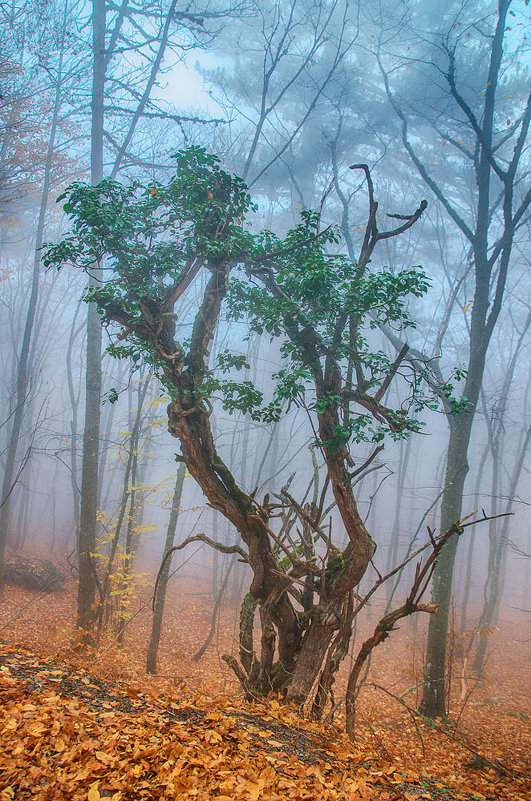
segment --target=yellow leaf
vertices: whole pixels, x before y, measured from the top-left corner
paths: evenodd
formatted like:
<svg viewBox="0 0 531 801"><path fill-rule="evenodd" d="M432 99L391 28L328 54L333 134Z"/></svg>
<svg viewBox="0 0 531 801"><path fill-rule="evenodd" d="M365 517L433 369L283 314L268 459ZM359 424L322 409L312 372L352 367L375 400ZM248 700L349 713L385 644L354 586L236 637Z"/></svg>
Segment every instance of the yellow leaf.
<svg viewBox="0 0 531 801"><path fill-rule="evenodd" d="M88 792L87 797L87 801L100 801L101 797L99 791L96 787L91 787Z"/></svg>

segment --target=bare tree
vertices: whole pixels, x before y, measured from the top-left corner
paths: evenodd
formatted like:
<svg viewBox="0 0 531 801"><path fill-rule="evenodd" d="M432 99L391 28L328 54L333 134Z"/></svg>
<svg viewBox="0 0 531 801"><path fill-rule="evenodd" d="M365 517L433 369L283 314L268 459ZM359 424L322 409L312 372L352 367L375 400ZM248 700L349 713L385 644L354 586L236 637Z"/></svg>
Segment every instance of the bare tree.
<svg viewBox="0 0 531 801"><path fill-rule="evenodd" d="M27 401L30 396L31 379L30 368L31 350L35 340L35 325L40 283L41 261L40 249L43 243L46 215L53 176L56 142L61 110L62 85L64 78L63 63L66 33L68 21L68 8L66 5L59 34L57 70L53 78L54 94L49 136L46 151L42 189L35 241L32 276L21 347L16 360L16 370L14 408L12 417L9 421L10 427L0 500L0 595L3 589L3 560L10 529L11 494L13 489L17 460L17 454L24 416L27 410ZM18 469L16 481L20 480L21 472ZM28 459L24 459L22 465L26 464Z"/></svg>
<svg viewBox="0 0 531 801"><path fill-rule="evenodd" d="M464 18L436 43L440 57L434 69L444 79L449 106L447 115L423 119L423 124L429 123L454 149L454 154L472 171L476 185L472 206L467 215L466 198L460 197L430 170L412 134L413 121L400 96L393 88L394 68L404 60L389 54L391 43L383 45L377 57L388 99L400 122L403 145L416 169L469 246L473 263L475 283L471 311L467 374L463 393L466 408L458 414L448 413L450 436L441 517L441 530L445 531L461 514L465 480L468 470L467 457L473 423L483 379L487 350L501 310L515 238L526 216L531 200L531 191L523 189L523 179L526 172L527 141L531 112L529 96L515 112L514 119L500 118L498 98L502 93L502 76L506 67L503 48L507 43L507 19L512 0L499 0L496 11L486 24ZM430 619L424 695L420 706L423 713L433 717L446 715L445 671L447 634L453 572L457 543L454 538L441 552L433 578L433 600L439 609ZM482 75L484 91L472 95L459 76L465 62L459 51L463 39L472 29L481 40L483 53L487 54L487 64L476 64L477 73ZM515 59L515 55L508 47L507 59ZM431 364L436 374L438 366L436 362Z"/></svg>

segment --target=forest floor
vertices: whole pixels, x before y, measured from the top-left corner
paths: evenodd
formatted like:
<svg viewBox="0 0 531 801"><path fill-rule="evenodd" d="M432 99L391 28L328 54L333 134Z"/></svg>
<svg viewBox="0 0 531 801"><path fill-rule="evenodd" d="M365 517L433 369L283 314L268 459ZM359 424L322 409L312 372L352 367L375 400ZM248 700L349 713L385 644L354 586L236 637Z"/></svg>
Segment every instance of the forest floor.
<svg viewBox="0 0 531 801"><path fill-rule="evenodd" d="M276 700L256 706L244 703L238 686L220 655L236 652L238 608L228 600L222 609L215 641L198 663L191 659L206 638L213 604L208 585L197 571L173 578L160 650L159 676L145 676L145 660L151 617L147 584L130 603L134 613L121 648L109 634L96 652L82 657L72 649L75 585L71 581L63 591L43 596L10 586L0 604L0 801L31 798L44 801L111 798L117 801L148 799L234 799L269 801L280 799L311 799L404 801L484 798L511 801L529 799L531 738L528 675L529 643L519 621L506 622L490 635L488 658L481 681L472 679L467 663L457 656L467 638L456 639L453 659L452 710L449 723L425 720L414 714L421 680L425 630L406 625L376 651L358 702L357 742L352 746L341 731L343 708L340 703L333 723L314 723ZM357 634L358 645L378 620L378 603ZM348 664L337 681L336 698L340 700Z"/></svg>

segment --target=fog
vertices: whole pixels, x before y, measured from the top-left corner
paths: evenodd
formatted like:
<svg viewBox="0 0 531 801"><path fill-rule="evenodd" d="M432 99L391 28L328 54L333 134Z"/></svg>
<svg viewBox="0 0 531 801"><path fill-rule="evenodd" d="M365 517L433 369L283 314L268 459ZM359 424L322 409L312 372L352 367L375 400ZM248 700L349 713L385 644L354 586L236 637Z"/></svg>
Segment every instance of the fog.
<svg viewBox="0 0 531 801"><path fill-rule="evenodd" d="M265 515L277 574L292 575L296 614L309 587L314 610L325 609L324 576L330 554L358 547L353 514L377 546L345 590L358 600L418 548L460 521L486 517L445 544L432 578L443 632L471 633L475 653L483 632L526 617L530 608L529 341L531 290L529 279L529 52L526 2L515 0L501 19L497 3L338 0L145 2L21 2L0 5L0 155L1 384L0 464L3 475L0 527L0 566L22 553L51 559L75 585L97 575L88 606L111 604L140 573L151 594L165 550L179 464L186 465L174 544L197 538L167 561L212 593L211 608L221 591L236 607L260 572L248 519ZM250 239L269 229L280 245L260 245L273 261L281 251L297 278L268 277L259 257L236 258L230 275L247 286L245 313L234 314L234 300L226 297L205 341L203 387L193 384L217 453L198 482L187 392L179 383L190 371L194 326L215 270L208 258L169 310L176 315L174 339L186 354L173 386L159 379L173 369L159 345L101 301L87 329L86 286L123 288L142 245L120 225L119 203L113 219L77 243L77 256L50 257L47 248L73 233L77 212L62 210L73 183L95 185L108 178L165 202L165 188L179 169L173 154L192 146L217 155L222 172L243 178L253 203L237 223ZM339 337L364 353L334 355L341 377L339 396L329 389L332 328L346 291L381 271L393 277L420 265L429 283L425 291L408 291L394 319L385 300L354 317ZM313 247L310 233L289 239L306 209L320 212L316 241L337 230L322 252L351 265L352 284L337 283L327 332L317 288L312 312L294 250ZM404 602L415 578L415 559L380 587L359 615L373 605L378 615ZM322 395L300 345L304 320L321 342ZM322 438L330 403L348 435L336 445ZM281 294L298 309L270 324L265 300ZM301 567L305 522L311 527L313 569ZM300 367L299 389L278 396L281 370L293 378ZM173 397L182 405L173 425L185 439L169 434L167 407ZM339 474L351 476L352 504L342 506ZM106 351L131 344L143 355L118 359ZM243 381L260 394L252 403L237 393ZM78 605L76 622L84 631L95 623ZM283 613L271 613L281 653ZM135 626L133 600L122 610L125 625ZM224 367L217 357L227 351L244 362ZM263 410L280 397L278 419L269 419ZM254 594L259 604L273 603L264 585ZM428 653L427 687L441 680L429 670L436 658ZM173 241L171 224L150 247ZM197 183L209 167L187 167ZM208 211L189 211L197 227ZM220 553L198 538L198 534L222 545ZM166 270L180 269L173 252ZM231 473L221 477L217 456ZM145 298L136 294L139 318ZM429 575L423 601L430 601Z"/></svg>

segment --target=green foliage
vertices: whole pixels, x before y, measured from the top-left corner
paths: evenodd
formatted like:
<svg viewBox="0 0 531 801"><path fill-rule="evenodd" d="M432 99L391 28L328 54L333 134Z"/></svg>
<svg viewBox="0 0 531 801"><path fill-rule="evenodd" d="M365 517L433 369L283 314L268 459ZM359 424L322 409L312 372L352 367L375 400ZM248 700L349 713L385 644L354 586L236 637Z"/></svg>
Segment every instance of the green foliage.
<svg viewBox="0 0 531 801"><path fill-rule="evenodd" d="M242 218L252 207L249 195L242 180L222 170L218 158L195 146L176 155L177 171L167 185L153 184L147 187L137 184L126 186L108 179L95 186L75 183L59 198L72 223L72 230L60 244L44 246L44 265L60 267L68 262L89 271L99 265L104 269L103 283L87 291L86 299L96 303L102 314L118 305L131 317L140 319L139 303L146 297L163 301L167 289L179 281L192 260L200 253L206 260L230 257L246 248L249 238L241 224Z"/></svg>
<svg viewBox="0 0 531 801"><path fill-rule="evenodd" d="M301 223L288 233L284 241L280 241L269 231L255 238L259 243L250 255L250 261L259 262L268 250L278 255L267 261L267 269L273 272L279 291L273 296L265 294L262 288L249 284L243 277L232 279L228 303L233 319L240 319L249 314L253 331L278 336L296 320L302 325L306 322L318 331L322 339L323 348L333 345L338 356L347 356L349 348L347 341L335 343L333 339L337 323L344 315L350 315L369 330L385 323L399 329L414 325L407 312L407 302L411 296L420 297L428 290L429 282L420 268L413 268L394 273L384 270L359 274L357 267L344 256L326 253L326 245L340 241L337 231L329 229L319 233L319 216L314 212L303 211ZM376 358L369 350L364 340L360 339L361 350L366 352L367 365Z"/></svg>
<svg viewBox="0 0 531 801"><path fill-rule="evenodd" d="M244 356L223 350L212 369L202 369L192 391L200 398L218 397L227 412L239 411L264 422L276 421L292 403L317 413L338 417L327 445L337 449L349 441L380 441L388 433L397 438L420 426L410 414L435 403L422 389L423 375L412 375L406 412L383 408L383 417L368 405L343 417L344 391L357 392L364 398L381 385L392 366L388 355L374 346L374 330L383 323L399 331L414 325L407 308L411 298L422 297L430 283L419 267L396 271L361 268L338 252L340 233L331 227L321 232L318 212L302 211L300 221L282 240L269 230L254 235L245 226L245 216L255 209L243 180L223 170L219 158L195 146L176 154L176 174L166 183L123 185L108 179L95 186L75 183L61 197L73 227L61 243L43 247L45 266L72 264L88 272L99 267L102 278L87 288L85 299L96 304L104 322L119 326L120 337L107 348L113 356L151 365L172 398L178 391L162 345L157 339L165 318L172 318L171 331L175 332L174 300L195 264L212 272L229 263L234 270L225 302L230 320L246 319L251 330L280 340L283 365L274 376L273 394L268 402L249 379L241 380L234 374L249 367ZM193 342L173 342L186 366L194 368ZM341 374L340 389L330 389L320 378L331 366ZM453 386L447 385L448 397L452 397Z"/></svg>
<svg viewBox="0 0 531 801"><path fill-rule="evenodd" d="M136 183L127 186L108 179L95 186L76 182L59 198L72 223L72 230L60 243L43 247L43 261L46 267L61 267L69 263L88 272L101 268L102 279L86 290L85 300L96 304L104 322L115 321L126 330L126 337L109 345L108 352L117 358L127 358L136 366L143 361L149 364L172 396L176 390L167 379L160 355L145 336L138 336L149 309L161 309L194 263L200 260L206 265L225 259L230 259L247 250L251 238L242 225L245 214L253 208L247 189L241 179L222 170L219 159L202 148L192 147L175 155L177 171L167 184L153 183L146 187ZM225 355L222 371L238 366L238 356L229 363L229 357ZM232 397L236 398L237 392L232 390Z"/></svg>
<svg viewBox="0 0 531 801"><path fill-rule="evenodd" d="M108 392L106 396L107 401L112 404L116 403L118 401L119 395L116 389L117 388L112 387Z"/></svg>
<svg viewBox="0 0 531 801"><path fill-rule="evenodd" d="M227 348L225 350L219 353L216 358L218 368L221 372L226 373L233 369L239 370L244 369L250 369L245 356L243 355L238 355L231 353Z"/></svg>
<svg viewBox="0 0 531 801"><path fill-rule="evenodd" d="M325 389L315 394L315 377L331 357L344 377L351 372L350 384L344 388L365 393L381 385L392 366L388 355L374 347L374 330L384 324L398 331L415 325L408 312L409 299L420 297L428 291L429 283L419 266L398 271L361 269L342 255L327 252L327 247L338 244L339 236L335 229L319 230L320 221L317 212L305 211L299 224L281 241L268 231L254 239L259 242L248 262L257 266L241 270L231 281L227 302L230 317L236 320L247 319L253 332L283 339L280 348L286 365L274 377L276 381L273 404L277 410L284 404L299 403L322 414L325 410L342 407L342 396ZM357 442L368 440L378 442L388 433L397 438L420 428L420 423L403 411L396 413L388 409L388 421L375 426L373 414L354 415L345 424L336 426L332 437L326 441L330 447L337 448L352 439ZM407 408L415 412L436 401L433 396L422 390L424 376L411 374L410 379L410 397ZM246 272L267 285L268 292L255 281L249 282ZM268 251L274 255L265 261ZM357 369L354 377L352 367L355 363Z"/></svg>
<svg viewBox="0 0 531 801"><path fill-rule="evenodd" d="M254 387L251 381L246 380L240 381L218 379L211 372L204 380L199 393L205 397L212 397L218 393L224 410L232 413L239 411L244 414L249 414L254 419L261 420L262 416L263 393Z"/></svg>

